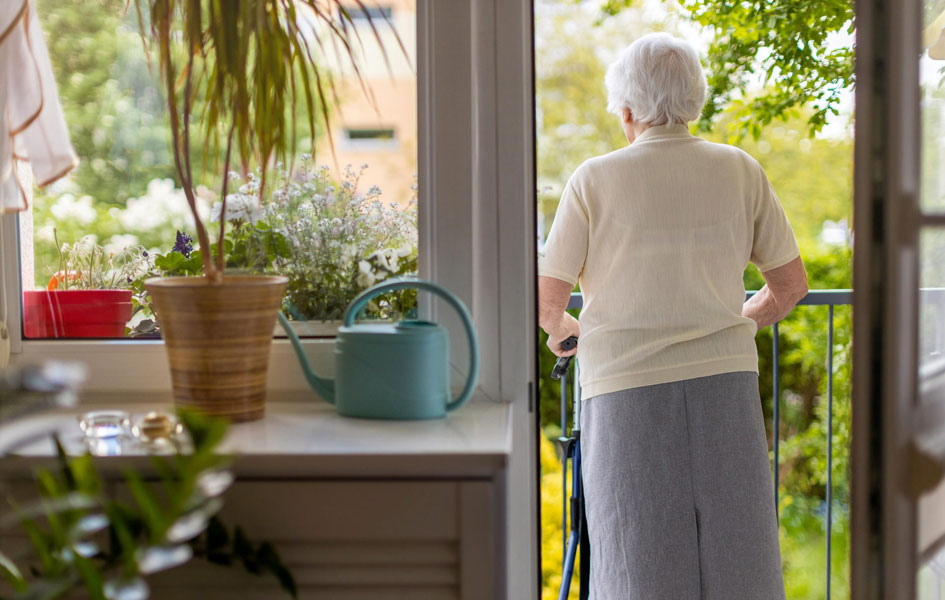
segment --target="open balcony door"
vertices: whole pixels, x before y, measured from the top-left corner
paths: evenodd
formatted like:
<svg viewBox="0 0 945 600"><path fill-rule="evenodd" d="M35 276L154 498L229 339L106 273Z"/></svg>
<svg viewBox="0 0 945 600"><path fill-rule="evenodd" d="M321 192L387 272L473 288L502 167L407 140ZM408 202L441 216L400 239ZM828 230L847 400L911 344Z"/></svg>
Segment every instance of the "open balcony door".
<svg viewBox="0 0 945 600"><path fill-rule="evenodd" d="M938 303L939 295L919 288L945 287L944 281L928 281L945 267L945 134L930 135L931 126L941 127L945 94L930 102L929 76L945 77L945 73L928 62L945 51L945 17L935 15L945 11L942 0L857 0L854 303L851 595L857 600L918 598L917 572L945 547L945 355L929 323L930 303ZM933 309L940 328L945 315L945 302ZM927 118L930 110L939 111L934 121Z"/></svg>

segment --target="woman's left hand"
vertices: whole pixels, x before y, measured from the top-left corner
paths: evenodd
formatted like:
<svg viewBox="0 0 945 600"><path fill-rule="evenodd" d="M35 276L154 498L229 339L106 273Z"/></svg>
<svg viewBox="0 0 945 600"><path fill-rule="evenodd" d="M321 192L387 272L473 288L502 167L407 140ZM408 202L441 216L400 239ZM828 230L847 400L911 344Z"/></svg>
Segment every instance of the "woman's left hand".
<svg viewBox="0 0 945 600"><path fill-rule="evenodd" d="M574 355L577 351L576 347L568 351L561 350L561 343L570 336L580 338L580 328L579 321L569 314L563 311L560 322L548 332L549 334L547 344L550 350L556 355L560 357L565 357Z"/></svg>

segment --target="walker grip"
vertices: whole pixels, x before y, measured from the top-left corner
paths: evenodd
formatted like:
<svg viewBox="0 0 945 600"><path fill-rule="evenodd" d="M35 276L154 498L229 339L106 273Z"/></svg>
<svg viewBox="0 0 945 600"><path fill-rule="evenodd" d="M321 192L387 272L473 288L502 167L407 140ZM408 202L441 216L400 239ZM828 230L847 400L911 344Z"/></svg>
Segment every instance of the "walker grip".
<svg viewBox="0 0 945 600"><path fill-rule="evenodd" d="M559 357L551 374L552 380L559 380L567 371L573 358L573 355L566 357ZM560 343L560 350L567 351L571 350L577 346L578 340L577 336L571 336Z"/></svg>

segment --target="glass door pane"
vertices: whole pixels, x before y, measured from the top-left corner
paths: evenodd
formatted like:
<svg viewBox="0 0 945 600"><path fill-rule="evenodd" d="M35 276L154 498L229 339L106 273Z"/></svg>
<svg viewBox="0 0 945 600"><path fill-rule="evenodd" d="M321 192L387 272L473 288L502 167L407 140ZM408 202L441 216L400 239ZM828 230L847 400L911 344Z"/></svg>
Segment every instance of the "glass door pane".
<svg viewBox="0 0 945 600"><path fill-rule="evenodd" d="M922 8L923 28L921 39L922 51L919 61L919 70L921 93L921 209L925 214L945 213L945 0L924 0ZM920 230L920 271L919 360L920 378L927 379L945 370L945 229L928 224Z"/></svg>
<svg viewBox="0 0 945 600"><path fill-rule="evenodd" d="M922 53L920 60L921 110L922 138L922 163L921 167L922 179L921 202L923 209L927 211L945 211L945 0L924 0L923 12Z"/></svg>
<svg viewBox="0 0 945 600"><path fill-rule="evenodd" d="M920 306L919 317L919 371L931 377L930 373L945 361L945 228L936 228L926 227L920 233L919 239L920 257L920 285L921 289L919 297Z"/></svg>
<svg viewBox="0 0 945 600"><path fill-rule="evenodd" d="M945 406L945 283L945 191L945 0L922 0L923 27L919 63L921 143L920 186L919 272L918 357L919 382L918 409L929 417L918 417L923 452L933 460L945 460L936 441L945 433L945 423L941 422L941 408ZM924 557L929 549L936 547L945 535L945 513L942 509L945 498L945 482L939 481L936 489L927 489L918 502L918 550ZM939 551L919 570L918 597L940 599L945 581L945 553Z"/></svg>
<svg viewBox="0 0 945 600"><path fill-rule="evenodd" d="M943 550L926 563L919 571L917 586L917 600L945 600L945 550Z"/></svg>

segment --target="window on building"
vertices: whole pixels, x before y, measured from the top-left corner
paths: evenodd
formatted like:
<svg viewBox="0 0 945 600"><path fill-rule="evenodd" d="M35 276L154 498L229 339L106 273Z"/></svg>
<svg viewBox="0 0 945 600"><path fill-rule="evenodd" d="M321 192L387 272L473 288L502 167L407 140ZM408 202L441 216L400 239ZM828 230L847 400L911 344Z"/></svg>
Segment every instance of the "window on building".
<svg viewBox="0 0 945 600"><path fill-rule="evenodd" d="M353 141L366 140L376 140L387 141L396 139L394 129L375 129L369 128L365 129L357 128L345 128L345 133L346 139Z"/></svg>
<svg viewBox="0 0 945 600"><path fill-rule="evenodd" d="M346 149L359 151L385 151L396 150L399 145L394 128L350 128L346 127L344 130L344 146Z"/></svg>
<svg viewBox="0 0 945 600"><path fill-rule="evenodd" d="M942 166L945 162L945 2L927 0L921 3L923 18L922 52L919 57L919 78L921 98L921 118L920 210L927 215L940 215L945 213L945 171ZM920 228L919 243L920 276L919 309L919 367L924 378L931 379L945 371L945 227L937 226L927 216L926 225Z"/></svg>
<svg viewBox="0 0 945 600"><path fill-rule="evenodd" d="M375 22L382 22L389 21L393 14L393 8L390 6L370 6L366 5L362 7L356 6L348 6L344 8L353 22L358 23L363 21L365 24L369 21Z"/></svg>

